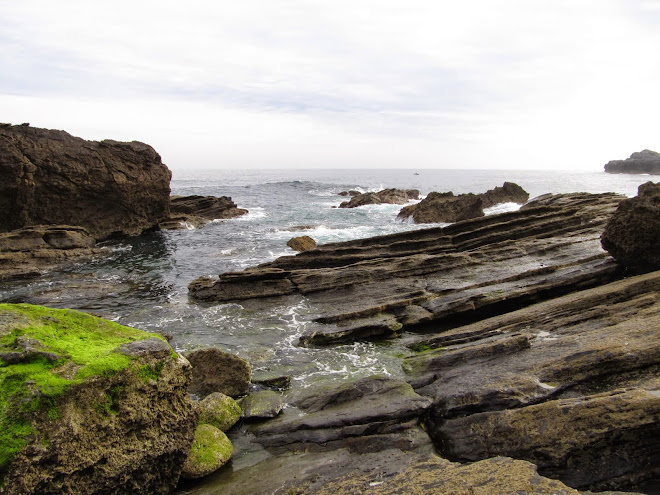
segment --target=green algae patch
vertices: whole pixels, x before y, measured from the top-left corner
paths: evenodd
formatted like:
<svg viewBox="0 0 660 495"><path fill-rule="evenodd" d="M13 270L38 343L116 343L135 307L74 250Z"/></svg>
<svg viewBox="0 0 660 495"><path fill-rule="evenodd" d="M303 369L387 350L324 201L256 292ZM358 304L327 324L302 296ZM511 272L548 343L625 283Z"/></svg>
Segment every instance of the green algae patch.
<svg viewBox="0 0 660 495"><path fill-rule="evenodd" d="M207 424L200 424L195 433L195 437L189 454L182 471L181 476L188 479L196 479L207 475L215 471L227 462L233 453L233 447L231 442L223 432L214 426Z"/></svg>
<svg viewBox="0 0 660 495"><path fill-rule="evenodd" d="M117 352L122 344L156 337L162 340L160 336L125 326L73 310L54 309L24 304L0 304L0 481L4 476L5 470L13 458L28 442L34 431L31 424L32 415L43 412L52 421L59 419L58 400L70 386L77 384L90 377L101 376L108 377L129 366L133 357ZM108 414L115 413L116 393L110 392L107 403L99 404L99 409ZM157 372L152 370L150 377Z"/></svg>

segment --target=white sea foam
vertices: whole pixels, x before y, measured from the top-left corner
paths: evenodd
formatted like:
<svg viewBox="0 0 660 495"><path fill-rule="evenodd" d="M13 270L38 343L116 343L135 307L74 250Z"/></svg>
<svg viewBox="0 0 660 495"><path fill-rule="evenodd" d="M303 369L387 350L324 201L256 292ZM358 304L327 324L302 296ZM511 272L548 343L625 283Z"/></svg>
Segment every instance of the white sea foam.
<svg viewBox="0 0 660 495"><path fill-rule="evenodd" d="M484 208L485 215L488 215L509 212L516 211L520 209L522 205L516 203L510 202L501 203L488 208Z"/></svg>
<svg viewBox="0 0 660 495"><path fill-rule="evenodd" d="M234 220L239 221L252 221L264 218L268 216L268 214L265 208L256 206L258 207L250 207L248 213L235 218Z"/></svg>

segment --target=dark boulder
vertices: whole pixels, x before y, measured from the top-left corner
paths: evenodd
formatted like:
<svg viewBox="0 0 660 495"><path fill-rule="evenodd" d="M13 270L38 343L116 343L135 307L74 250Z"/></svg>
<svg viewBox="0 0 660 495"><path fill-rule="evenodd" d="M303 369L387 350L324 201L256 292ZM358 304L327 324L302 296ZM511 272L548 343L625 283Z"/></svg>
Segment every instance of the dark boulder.
<svg viewBox="0 0 660 495"><path fill-rule="evenodd" d="M607 224L601 238L602 246L621 264L641 272L660 269L660 183L648 182L639 186L637 196L620 202L618 209Z"/></svg>
<svg viewBox="0 0 660 495"><path fill-rule="evenodd" d="M215 348L207 348L190 352L186 356L193 368L193 378L189 389L191 393L204 397L214 392L219 392L231 397L237 397L246 394L249 388L251 373L251 367L249 362L239 357Z"/></svg>
<svg viewBox="0 0 660 495"><path fill-rule="evenodd" d="M117 235L137 235L148 229L155 228L160 220L168 217L171 172L162 162L159 154L151 147L140 142L88 141L73 136L63 131L42 129L25 126L0 127L0 231L7 231L36 225L74 225L84 227L97 241Z"/></svg>
<svg viewBox="0 0 660 495"><path fill-rule="evenodd" d="M633 152L630 157L624 160L612 160L605 165L605 172L610 173L645 174L660 174L660 153L646 149L640 152Z"/></svg>

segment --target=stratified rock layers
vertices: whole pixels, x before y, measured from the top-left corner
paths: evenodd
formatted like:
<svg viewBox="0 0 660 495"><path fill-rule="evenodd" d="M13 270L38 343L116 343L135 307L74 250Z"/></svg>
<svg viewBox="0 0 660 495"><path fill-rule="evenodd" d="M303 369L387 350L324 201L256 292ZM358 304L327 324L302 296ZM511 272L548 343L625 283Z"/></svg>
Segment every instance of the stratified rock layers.
<svg viewBox="0 0 660 495"><path fill-rule="evenodd" d="M87 141L62 131L34 128L27 126L0 126L0 231L6 231L37 225L73 225L83 227L98 241L115 235L137 235L148 229L156 227L159 221L168 217L171 173L151 146L139 142Z"/></svg>

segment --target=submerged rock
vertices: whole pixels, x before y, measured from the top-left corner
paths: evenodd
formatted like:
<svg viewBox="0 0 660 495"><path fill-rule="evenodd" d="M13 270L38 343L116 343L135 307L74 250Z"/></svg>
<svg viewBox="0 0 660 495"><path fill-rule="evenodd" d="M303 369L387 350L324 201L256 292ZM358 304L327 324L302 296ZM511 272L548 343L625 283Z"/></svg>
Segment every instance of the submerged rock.
<svg viewBox="0 0 660 495"><path fill-rule="evenodd" d="M617 210L606 226L601 238L602 246L621 264L641 272L657 269L660 269L660 183L648 182L639 186L637 197L621 201Z"/></svg>
<svg viewBox="0 0 660 495"><path fill-rule="evenodd" d="M1 304L0 313L0 493L14 494L72 493L81 494L104 493L169 493L176 485L193 439L198 416L186 392L191 370L187 361L178 355L158 336L74 311L52 309L36 306Z"/></svg>
<svg viewBox="0 0 660 495"><path fill-rule="evenodd" d="M633 152L630 157L624 160L613 160L607 163L604 168L607 173L647 174L660 174L660 153L646 149L640 152Z"/></svg>
<svg viewBox="0 0 660 495"><path fill-rule="evenodd" d="M234 218L248 213L248 210L239 208L229 197L224 196L220 197L192 195L193 196L172 196L170 200L170 218L160 223L159 227L164 230L174 230L190 228L199 228L214 220Z"/></svg>
<svg viewBox="0 0 660 495"><path fill-rule="evenodd" d="M350 194L356 191L350 191L348 194L352 197L350 201L342 202L338 208L353 208L366 205L377 204L406 204L410 199L419 199L419 190L403 190L390 188L377 192L372 192L359 194Z"/></svg>
<svg viewBox="0 0 660 495"><path fill-rule="evenodd" d="M186 356L193 368L193 378L188 390L192 393L204 397L214 392L220 392L231 397L238 397L246 394L249 388L251 373L251 367L248 361L232 354L224 352L215 348L207 348L189 352Z"/></svg>
<svg viewBox="0 0 660 495"><path fill-rule="evenodd" d="M62 131L41 129L27 126L0 127L0 231L8 231L36 225L74 225L84 227L97 241L117 235L135 235L156 227L158 222L169 216L170 171L152 147L135 141L126 143L109 140L100 141L86 141Z"/></svg>
<svg viewBox="0 0 660 495"><path fill-rule="evenodd" d="M241 400L242 418L246 420L253 420L268 419L276 417L281 411L284 405L281 394L271 390L261 390L250 394Z"/></svg>
<svg viewBox="0 0 660 495"><path fill-rule="evenodd" d="M287 246L296 251L301 252L308 251L314 249L317 245L316 241L312 238L308 236L301 236L299 237L295 237L291 239L287 242Z"/></svg>
<svg viewBox="0 0 660 495"><path fill-rule="evenodd" d="M525 203L529 198L529 194L517 184L509 182L505 182L502 187L497 187L480 194L461 194L456 196L451 192L443 193L433 192L428 194L420 203L404 207L399 213L397 218L402 219L412 218L415 223L451 223L484 216L483 210L497 204L511 202L521 204Z"/></svg>

